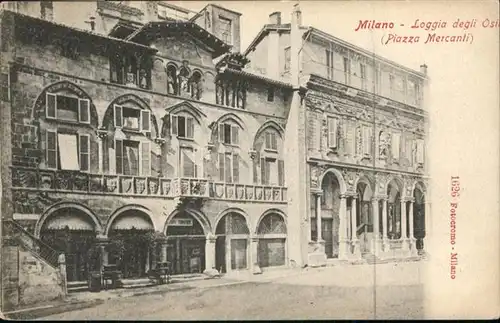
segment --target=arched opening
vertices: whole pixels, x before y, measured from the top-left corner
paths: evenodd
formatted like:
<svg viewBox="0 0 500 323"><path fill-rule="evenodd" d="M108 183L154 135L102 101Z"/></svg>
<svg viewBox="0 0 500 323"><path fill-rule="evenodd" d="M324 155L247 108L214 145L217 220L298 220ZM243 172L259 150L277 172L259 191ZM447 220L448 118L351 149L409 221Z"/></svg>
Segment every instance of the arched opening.
<svg viewBox="0 0 500 323"><path fill-rule="evenodd" d="M100 268L100 258L96 255L91 254L91 250L96 241L95 222L84 212L76 208L66 207L54 211L45 221L42 225L40 232L40 237L42 241L54 249L65 254L66 262L66 273L68 281L87 281L89 271L95 270Z"/></svg>
<svg viewBox="0 0 500 323"><path fill-rule="evenodd" d="M202 83L202 76L200 72L199 71L195 71L190 78L189 83L190 88L191 96L193 99L200 100L201 98L203 88Z"/></svg>
<svg viewBox="0 0 500 323"><path fill-rule="evenodd" d="M178 79L178 88L179 86L178 94L189 94L190 92L189 81L191 72L190 71L188 67L184 66L183 66L179 68Z"/></svg>
<svg viewBox="0 0 500 323"><path fill-rule="evenodd" d="M398 184L395 180L391 180L391 181L388 185L387 192L388 196L387 215L387 234L389 239L392 240L400 239L402 235L401 224L401 197L400 188Z"/></svg>
<svg viewBox="0 0 500 323"><path fill-rule="evenodd" d="M336 176L332 173L327 173L323 178L321 185L322 190L321 203L321 237L325 242L325 251L327 258L337 258L339 253L339 226L340 194L340 186ZM316 241L318 237L317 230L317 222L315 208L312 211L313 217L311 217L311 237L313 241ZM310 203L314 206L316 199L313 198L314 203Z"/></svg>
<svg viewBox="0 0 500 323"><path fill-rule="evenodd" d="M357 226L356 230L357 236L360 241L360 246L361 252L369 252L371 247L371 242L374 238L373 223L373 208L371 202L373 196L373 192L371 187L368 182L362 181L357 184L356 215L356 220Z"/></svg>
<svg viewBox="0 0 500 323"><path fill-rule="evenodd" d="M257 156L253 160L253 180L255 184L278 186L285 186L284 146L282 129L272 121L263 125L257 132L254 141L253 147Z"/></svg>
<svg viewBox="0 0 500 323"><path fill-rule="evenodd" d="M426 235L426 230L425 228L427 224L425 222L425 196L422 190L417 187L414 191L413 222L414 220L414 238L417 239L416 244L417 250L420 251L424 250L424 239Z"/></svg>
<svg viewBox="0 0 500 323"><path fill-rule="evenodd" d="M122 272L123 278L136 278L145 277L153 262L154 238L155 238L154 227L148 215L144 211L133 209L121 212L113 221L108 232L108 236L111 241L107 248L108 252L108 263L115 265Z"/></svg>
<svg viewBox="0 0 500 323"><path fill-rule="evenodd" d="M178 95L178 89L177 74L177 70L175 66L173 65L168 65L166 70L167 76L167 91L169 94Z"/></svg>
<svg viewBox="0 0 500 323"><path fill-rule="evenodd" d="M183 211L178 213L169 220L166 230L167 242L167 261L171 263L171 267L174 274L202 273L205 268L205 251L206 235L202 225L195 217L186 211Z"/></svg>
<svg viewBox="0 0 500 323"><path fill-rule="evenodd" d="M260 267L284 266L286 263L286 238L287 228L283 217L277 213L269 213L263 217L258 226L257 233L259 238L258 245L258 262Z"/></svg>
<svg viewBox="0 0 500 323"><path fill-rule="evenodd" d="M238 213L232 212L225 215L221 218L216 227L216 267L221 273L225 273L230 270L248 269L249 231L245 217Z"/></svg>

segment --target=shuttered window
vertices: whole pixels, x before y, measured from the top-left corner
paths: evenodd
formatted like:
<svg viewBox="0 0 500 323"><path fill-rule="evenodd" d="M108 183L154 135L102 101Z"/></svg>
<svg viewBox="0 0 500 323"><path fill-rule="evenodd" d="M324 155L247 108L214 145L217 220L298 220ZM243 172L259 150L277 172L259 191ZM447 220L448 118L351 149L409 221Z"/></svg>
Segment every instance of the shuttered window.
<svg viewBox="0 0 500 323"><path fill-rule="evenodd" d="M115 140L115 156L116 164L115 162L116 172L118 174L123 174L123 141L121 140Z"/></svg>
<svg viewBox="0 0 500 323"><path fill-rule="evenodd" d="M239 183L239 155L233 153L232 158L233 158L232 162L233 180L234 183Z"/></svg>
<svg viewBox="0 0 500 323"><path fill-rule="evenodd" d="M284 186L284 181L285 183L284 176L284 161L282 160L278 160L278 185L280 186Z"/></svg>
<svg viewBox="0 0 500 323"><path fill-rule="evenodd" d="M141 131L145 132L149 132L151 131L150 118L150 111L148 110L141 110Z"/></svg>
<svg viewBox="0 0 500 323"><path fill-rule="evenodd" d="M231 153L226 153L225 156L225 182L230 183L232 183L232 168L231 157Z"/></svg>
<svg viewBox="0 0 500 323"><path fill-rule="evenodd" d="M224 159L224 155L223 153L219 153L218 155L219 167L219 177L220 181L224 181L225 179L225 170L224 166L225 162Z"/></svg>
<svg viewBox="0 0 500 323"><path fill-rule="evenodd" d="M194 157L194 152L192 148L189 148L185 147L181 149L181 160L183 173L182 176L185 177L196 177L196 165Z"/></svg>
<svg viewBox="0 0 500 323"><path fill-rule="evenodd" d="M56 169L57 167L57 133L54 131L47 131L46 134L46 150L47 168Z"/></svg>
<svg viewBox="0 0 500 323"><path fill-rule="evenodd" d="M171 134L173 135L177 135L178 133L178 117L176 115L172 115L171 118Z"/></svg>
<svg viewBox="0 0 500 323"><path fill-rule="evenodd" d="M328 146L331 148L337 148L337 129L338 121L336 118L328 117Z"/></svg>
<svg viewBox="0 0 500 323"><path fill-rule="evenodd" d="M79 122L89 124L90 122L90 101L87 99L79 99L79 113L78 111Z"/></svg>
<svg viewBox="0 0 500 323"><path fill-rule="evenodd" d="M140 157L141 163L141 175L145 176L149 176L151 172L151 146L149 142L142 142L141 145L141 153Z"/></svg>
<svg viewBox="0 0 500 323"><path fill-rule="evenodd" d="M180 138L194 139L194 119L191 117L180 116L172 115L171 118L171 131L172 135L176 135Z"/></svg>
<svg viewBox="0 0 500 323"><path fill-rule="evenodd" d="M79 158L80 170L83 171L89 171L90 155L90 136L81 134L79 137Z"/></svg>
<svg viewBox="0 0 500 323"><path fill-rule="evenodd" d="M114 115L115 127L123 127L123 110L122 106L116 105L114 107Z"/></svg>
<svg viewBox="0 0 500 323"><path fill-rule="evenodd" d="M269 131L267 131L265 137L265 148L268 149L273 150L277 150L277 138L276 133Z"/></svg>
<svg viewBox="0 0 500 323"><path fill-rule="evenodd" d="M56 95L51 93L47 93L46 96L46 118L49 119L56 119L57 117L56 110L57 112L57 104Z"/></svg>
<svg viewBox="0 0 500 323"><path fill-rule="evenodd" d="M261 176L261 184L263 185L267 185L268 183L268 178L266 168L266 162L265 158L261 158L260 160Z"/></svg>

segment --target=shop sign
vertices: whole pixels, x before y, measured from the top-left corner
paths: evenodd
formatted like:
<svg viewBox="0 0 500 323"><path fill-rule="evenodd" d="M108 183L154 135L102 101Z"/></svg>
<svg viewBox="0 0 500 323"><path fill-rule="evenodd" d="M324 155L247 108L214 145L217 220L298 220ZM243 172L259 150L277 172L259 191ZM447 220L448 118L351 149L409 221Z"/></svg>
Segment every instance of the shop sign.
<svg viewBox="0 0 500 323"><path fill-rule="evenodd" d="M183 227L193 226L193 220L191 219L181 219L177 218L179 219L173 219L169 222L169 226L185 226Z"/></svg>

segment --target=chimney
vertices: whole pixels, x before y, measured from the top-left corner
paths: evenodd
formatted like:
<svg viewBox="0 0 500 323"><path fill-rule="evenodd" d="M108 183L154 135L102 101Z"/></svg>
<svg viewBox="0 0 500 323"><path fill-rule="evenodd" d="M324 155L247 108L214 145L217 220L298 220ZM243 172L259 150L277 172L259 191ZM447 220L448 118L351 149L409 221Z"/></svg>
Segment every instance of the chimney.
<svg viewBox="0 0 500 323"><path fill-rule="evenodd" d="M280 25L281 23L281 12L274 12L269 15L269 24L273 24Z"/></svg>
<svg viewBox="0 0 500 323"><path fill-rule="evenodd" d="M95 31L95 17L92 16L91 15L87 21L85 21L85 23L89 24L91 31Z"/></svg>
<svg viewBox="0 0 500 323"><path fill-rule="evenodd" d="M424 64L420 65L420 72L424 74L425 75L427 75L427 66L424 62Z"/></svg>
<svg viewBox="0 0 500 323"><path fill-rule="evenodd" d="M292 14L292 22L291 20L292 25L297 26L301 26L302 24L302 13L299 6L299 2L294 5L294 8Z"/></svg>
<svg viewBox="0 0 500 323"><path fill-rule="evenodd" d="M45 20L52 21L53 19L53 1L40 1L40 8L41 18Z"/></svg>

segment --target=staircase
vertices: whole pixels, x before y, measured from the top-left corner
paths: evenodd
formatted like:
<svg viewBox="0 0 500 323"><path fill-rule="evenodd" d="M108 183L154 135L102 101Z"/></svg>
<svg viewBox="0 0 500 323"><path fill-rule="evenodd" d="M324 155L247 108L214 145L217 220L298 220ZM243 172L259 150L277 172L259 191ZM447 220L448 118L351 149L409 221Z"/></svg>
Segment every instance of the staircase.
<svg viewBox="0 0 500 323"><path fill-rule="evenodd" d="M11 245L20 245L30 251L33 256L45 262L54 268L58 268L59 264L58 263L60 253L49 246L34 236L26 230L14 220L3 220L4 230L4 235L5 243Z"/></svg>
<svg viewBox="0 0 500 323"><path fill-rule="evenodd" d="M74 293L87 291L89 290L88 283L87 281L74 281L72 282L68 282L67 284L67 288L68 294L70 293Z"/></svg>

